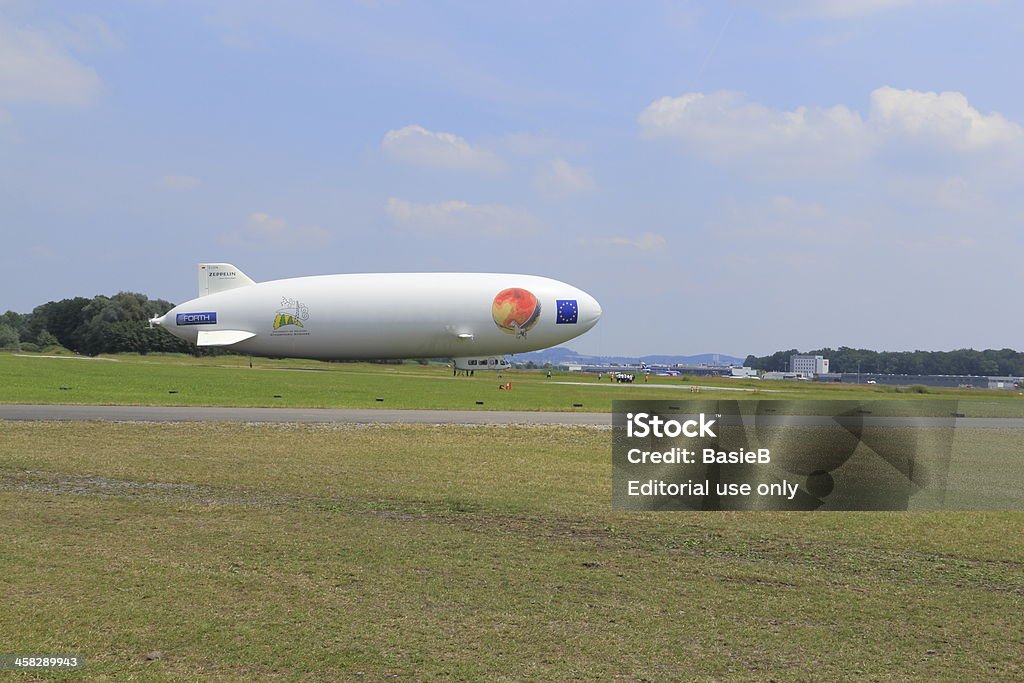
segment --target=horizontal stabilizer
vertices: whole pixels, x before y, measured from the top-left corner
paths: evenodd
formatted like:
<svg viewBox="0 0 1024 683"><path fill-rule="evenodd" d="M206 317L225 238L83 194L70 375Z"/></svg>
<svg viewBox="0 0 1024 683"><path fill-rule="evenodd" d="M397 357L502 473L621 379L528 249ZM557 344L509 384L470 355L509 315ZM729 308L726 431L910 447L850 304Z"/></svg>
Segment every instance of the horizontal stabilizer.
<svg viewBox="0 0 1024 683"><path fill-rule="evenodd" d="M236 330L211 330L213 331L200 330L198 333L197 346L229 346L251 338L256 335L252 332Z"/></svg>
<svg viewBox="0 0 1024 683"><path fill-rule="evenodd" d="M253 280L246 276L242 271L231 264L223 263L200 263L198 269L198 289L200 297L219 292L255 284Z"/></svg>

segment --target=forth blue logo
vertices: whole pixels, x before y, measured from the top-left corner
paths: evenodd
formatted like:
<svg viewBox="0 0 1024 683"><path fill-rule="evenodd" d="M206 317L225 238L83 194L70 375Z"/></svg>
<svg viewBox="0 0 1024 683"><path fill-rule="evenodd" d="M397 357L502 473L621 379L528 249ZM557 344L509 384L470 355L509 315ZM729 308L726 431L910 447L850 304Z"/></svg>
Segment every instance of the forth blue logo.
<svg viewBox="0 0 1024 683"><path fill-rule="evenodd" d="M195 313L180 313L176 315L176 325L180 326L189 325L217 324L217 312L197 312Z"/></svg>

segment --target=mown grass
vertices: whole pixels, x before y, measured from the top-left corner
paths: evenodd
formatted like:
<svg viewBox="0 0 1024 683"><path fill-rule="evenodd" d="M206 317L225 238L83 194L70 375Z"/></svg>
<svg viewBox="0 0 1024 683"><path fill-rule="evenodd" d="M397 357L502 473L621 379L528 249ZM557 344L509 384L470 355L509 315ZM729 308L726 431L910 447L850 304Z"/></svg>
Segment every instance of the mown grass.
<svg viewBox="0 0 1024 683"><path fill-rule="evenodd" d="M398 365L344 364L309 361L256 359L252 369L244 357L193 358L184 356L156 356L118 355L111 360L27 357L0 352L0 403L52 403L157 405L254 406L563 411L609 412L612 400L713 398L904 399L917 394L896 394L888 387L814 384L805 382L741 382L710 378L651 377L648 384L616 385L588 373L556 373L549 380L543 371L505 371L500 378L492 371L481 371L473 377L452 377L452 371L440 364L425 366L413 363ZM1024 396L1004 391L930 390L926 398L957 398L982 401L994 405L998 414L1024 415ZM695 395L689 388L695 384L723 389L705 388ZM745 388L750 392L725 391L729 388ZM498 388L509 381L512 391Z"/></svg>
<svg viewBox="0 0 1024 683"><path fill-rule="evenodd" d="M610 510L610 432L584 428L66 423L0 423L0 511L5 525L0 565L2 649L9 652L74 652L86 656L88 679L368 679L560 680L568 678L790 680L880 679L1019 680L1024 674L1024 546L1022 513L617 513ZM978 459L966 488L1006 470L1007 457L988 464L985 454L999 439L964 435Z"/></svg>

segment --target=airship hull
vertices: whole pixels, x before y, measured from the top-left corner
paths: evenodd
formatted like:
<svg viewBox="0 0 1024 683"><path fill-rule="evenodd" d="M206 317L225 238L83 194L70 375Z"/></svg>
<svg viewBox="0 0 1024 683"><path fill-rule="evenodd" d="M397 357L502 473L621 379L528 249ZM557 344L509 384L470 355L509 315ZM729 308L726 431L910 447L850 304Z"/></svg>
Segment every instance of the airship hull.
<svg viewBox="0 0 1024 683"><path fill-rule="evenodd" d="M529 275L474 273L403 273L395 274L350 274L306 277L253 283L211 293L180 305L155 322L179 337L203 346L223 346L236 352L261 356L340 360L422 358L502 355L531 351L561 344L591 329L602 315L600 307L590 294L557 280Z"/></svg>

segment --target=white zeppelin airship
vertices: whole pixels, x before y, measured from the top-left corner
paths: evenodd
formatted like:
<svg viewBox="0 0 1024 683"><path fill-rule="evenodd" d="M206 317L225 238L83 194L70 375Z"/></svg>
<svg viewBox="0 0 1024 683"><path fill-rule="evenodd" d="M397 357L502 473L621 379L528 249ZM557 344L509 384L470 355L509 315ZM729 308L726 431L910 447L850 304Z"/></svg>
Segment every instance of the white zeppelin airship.
<svg viewBox="0 0 1024 683"><path fill-rule="evenodd" d="M224 347L239 353L260 356L339 360L428 358L453 358L460 369L508 367L502 356L550 347L580 336L597 324L602 312L598 301L580 289L552 279L526 275L478 273L396 273L346 274L292 278L256 283L230 263L208 263L198 265L199 297L179 305L161 317L150 319L150 326L160 325L176 336L199 346Z"/></svg>

